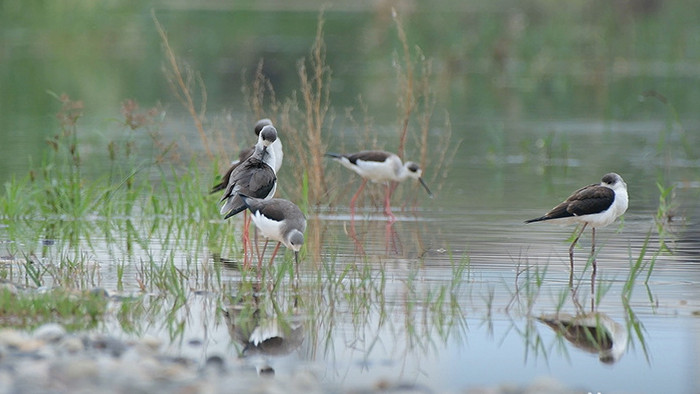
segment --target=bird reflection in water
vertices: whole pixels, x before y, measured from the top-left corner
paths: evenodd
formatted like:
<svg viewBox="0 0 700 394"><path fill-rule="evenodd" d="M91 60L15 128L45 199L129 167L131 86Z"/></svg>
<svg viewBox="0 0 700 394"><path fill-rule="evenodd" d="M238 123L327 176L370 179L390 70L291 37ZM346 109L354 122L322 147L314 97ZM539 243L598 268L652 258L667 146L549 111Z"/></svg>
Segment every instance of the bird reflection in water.
<svg viewBox="0 0 700 394"><path fill-rule="evenodd" d="M628 343L628 330L604 313L596 311L595 297L591 296L591 311L586 313L577 296L577 287L571 285L570 290L573 303L577 311L576 315L561 312L554 314L540 316L537 320L543 323L551 328L574 346L589 353L598 354L600 361L607 364L616 363L626 351ZM594 289L594 282L590 287Z"/></svg>
<svg viewBox="0 0 700 394"><path fill-rule="evenodd" d="M239 297L237 302L227 306L223 311L229 333L233 341L241 345L240 356L244 358L250 358L251 363L254 364L259 374L274 374L274 370L270 364L270 357L280 357L290 354L302 345L304 338L304 328L303 319L297 307L298 303L296 295L288 312L282 308L276 299L269 294L258 294L256 290Z"/></svg>
<svg viewBox="0 0 700 394"><path fill-rule="evenodd" d="M537 320L545 324L551 328L574 346L589 353L598 354L599 360L606 364L612 364L618 361L626 351L628 343L628 333L625 327L611 319L608 315L600 312L592 312L583 314L573 315L562 313L540 316Z"/></svg>
<svg viewBox="0 0 700 394"><path fill-rule="evenodd" d="M393 220L388 220L381 226L382 221L366 221L361 224L359 233L352 221L349 227L344 225L344 232L353 242L355 247L355 251L359 256L364 256L370 254L382 253L375 248L380 245L377 241L381 239L381 235L383 231L384 247L384 254L388 256L393 255L404 255L404 246L396 226L397 221Z"/></svg>

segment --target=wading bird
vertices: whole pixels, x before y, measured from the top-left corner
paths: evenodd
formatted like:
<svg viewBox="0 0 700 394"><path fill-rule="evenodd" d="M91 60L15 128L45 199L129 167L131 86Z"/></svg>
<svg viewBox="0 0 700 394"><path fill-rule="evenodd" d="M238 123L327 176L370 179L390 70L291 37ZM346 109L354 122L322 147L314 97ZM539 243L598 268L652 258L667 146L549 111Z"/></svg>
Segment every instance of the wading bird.
<svg viewBox="0 0 700 394"><path fill-rule="evenodd" d="M306 218L297 205L287 200L277 198L266 200L250 197L242 194L238 194L251 213L252 220L266 239L265 245L262 253L259 257L258 265L260 269L262 265L262 258L270 238L278 242L273 252L270 262L271 264L276 255L281 244L295 252L296 271L298 279L299 251L304 242L304 233L307 225Z"/></svg>
<svg viewBox="0 0 700 394"><path fill-rule="evenodd" d="M341 163L345 167L350 169L360 175L363 179L362 183L357 191L350 200L351 216L354 219L355 202L361 192L364 188L368 180L379 183L386 183L385 209L385 213L393 221L395 218L391 211L390 202L390 198L397 184L408 178L417 179L425 189L430 197L434 196L421 176L423 172L416 163L410 162L402 163L401 159L395 154L384 151L373 150L371 151L365 151L349 154L326 153L326 155Z"/></svg>
<svg viewBox="0 0 700 394"><path fill-rule="evenodd" d="M220 212L226 219L246 209L246 206L239 194L253 197L267 199L272 198L276 190L277 180L275 170L275 157L272 151L271 146L277 138L276 129L271 125L266 125L261 131L253 154L233 170L229 176L224 194L221 200L222 204ZM246 215L244 222L244 232L243 239L245 248L250 242L248 235L249 222ZM246 266L247 264L247 252L246 255Z"/></svg>
<svg viewBox="0 0 700 394"><path fill-rule="evenodd" d="M563 224L574 223L580 223L584 225L569 248L571 271L573 276L574 259L573 254L574 248L586 227L590 225L592 229L592 246L591 251L592 257L593 277L596 272L595 249L595 228L607 226L612 223L628 209L628 199L627 186L621 176L615 173L609 173L603 176L601 183L586 186L576 191L564 201L553 208L543 216L525 221L525 223L554 220Z"/></svg>

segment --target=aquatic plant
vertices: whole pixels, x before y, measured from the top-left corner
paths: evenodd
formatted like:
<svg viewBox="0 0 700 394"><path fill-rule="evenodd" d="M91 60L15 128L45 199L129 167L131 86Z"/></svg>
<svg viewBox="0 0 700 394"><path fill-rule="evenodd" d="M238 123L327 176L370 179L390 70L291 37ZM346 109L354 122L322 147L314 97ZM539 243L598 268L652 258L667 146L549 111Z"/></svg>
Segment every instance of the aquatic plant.
<svg viewBox="0 0 700 394"><path fill-rule="evenodd" d="M11 291L6 287L0 290L0 319L4 327L16 327L24 329L37 327L43 324L58 321L69 331L90 329L96 326L107 312L107 298L99 291L74 292L59 288L45 292L40 292L31 289L16 291Z"/></svg>

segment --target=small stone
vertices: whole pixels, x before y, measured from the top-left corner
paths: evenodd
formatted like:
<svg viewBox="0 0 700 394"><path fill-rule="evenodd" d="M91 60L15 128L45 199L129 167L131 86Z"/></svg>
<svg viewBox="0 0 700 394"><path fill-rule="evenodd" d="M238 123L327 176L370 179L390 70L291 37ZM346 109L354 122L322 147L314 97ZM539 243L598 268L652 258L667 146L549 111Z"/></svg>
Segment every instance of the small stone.
<svg viewBox="0 0 700 394"><path fill-rule="evenodd" d="M213 372L219 374L224 373L226 370L225 360L220 356L214 355L209 357L208 357L205 363L204 368L204 372Z"/></svg>
<svg viewBox="0 0 700 394"><path fill-rule="evenodd" d="M145 335L140 341L139 343L148 349L152 351L156 351L160 348L162 344L162 340L152 335Z"/></svg>
<svg viewBox="0 0 700 394"><path fill-rule="evenodd" d="M34 353L41 349L46 345L45 341L34 339L26 339L19 343L14 347L19 351L25 353Z"/></svg>
<svg viewBox="0 0 700 394"><path fill-rule="evenodd" d="M158 378L162 379L166 379L170 381L181 381L190 379L194 379L196 377L193 371L189 369L185 366L176 362L175 364L171 364L162 366L158 372Z"/></svg>
<svg viewBox="0 0 700 394"><path fill-rule="evenodd" d="M70 361L62 360L56 360L51 367L51 373L52 377L65 382L74 382L89 379L93 379L99 375L99 370L97 365L93 360L86 358L80 358L78 359L71 359Z"/></svg>
<svg viewBox="0 0 700 394"><path fill-rule="evenodd" d="M110 354L115 357L119 357L123 354L127 347L123 342L117 339L110 337L99 337L92 340L90 344L93 348L98 350L102 350Z"/></svg>
<svg viewBox="0 0 700 394"><path fill-rule="evenodd" d="M47 323L37 328L34 332L34 337L49 343L53 342L57 342L65 336L66 332L64 328L60 325L56 323Z"/></svg>
<svg viewBox="0 0 700 394"><path fill-rule="evenodd" d="M19 331L12 329L2 329L0 332L0 344L12 348L18 348L22 342L26 341L26 336Z"/></svg>
<svg viewBox="0 0 700 394"><path fill-rule="evenodd" d="M83 341L79 338L74 336L68 336L70 337L65 337L59 346L60 349L67 352L72 354L80 352L84 350L84 345Z"/></svg>

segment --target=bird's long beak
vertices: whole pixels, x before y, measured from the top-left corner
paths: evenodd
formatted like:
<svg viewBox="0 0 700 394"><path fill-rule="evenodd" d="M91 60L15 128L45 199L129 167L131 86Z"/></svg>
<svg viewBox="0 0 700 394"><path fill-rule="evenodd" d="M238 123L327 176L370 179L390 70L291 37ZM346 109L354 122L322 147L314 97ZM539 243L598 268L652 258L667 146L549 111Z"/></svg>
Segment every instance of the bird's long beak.
<svg viewBox="0 0 700 394"><path fill-rule="evenodd" d="M425 189L430 197L431 198L435 197L434 196L432 192L430 190L425 182L421 176L420 178L418 178L421 184Z"/></svg>
<svg viewBox="0 0 700 394"><path fill-rule="evenodd" d="M295 270L295 281L299 281L299 252L297 251L295 251L295 263L296 261Z"/></svg>

